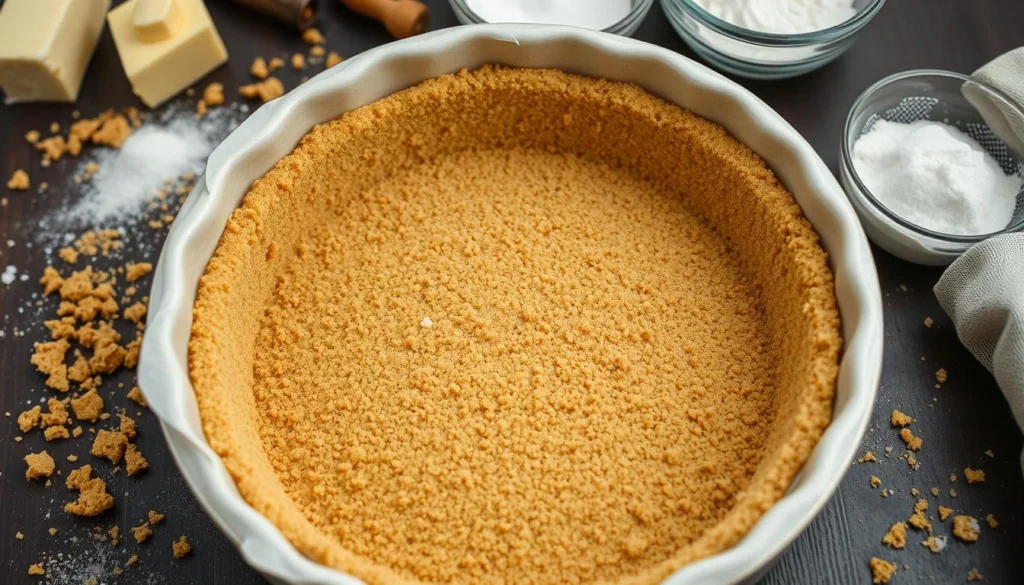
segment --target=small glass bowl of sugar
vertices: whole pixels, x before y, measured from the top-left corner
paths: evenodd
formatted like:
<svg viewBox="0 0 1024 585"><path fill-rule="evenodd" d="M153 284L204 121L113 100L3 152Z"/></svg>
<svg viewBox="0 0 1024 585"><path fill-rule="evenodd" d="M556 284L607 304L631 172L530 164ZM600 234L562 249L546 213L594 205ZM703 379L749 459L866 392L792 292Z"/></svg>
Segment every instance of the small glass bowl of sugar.
<svg viewBox="0 0 1024 585"><path fill-rule="evenodd" d="M662 8L675 30L688 46L714 67L735 75L757 79L781 79L805 74L824 66L842 55L855 41L858 34L881 10L886 0L661 0Z"/></svg>
<svg viewBox="0 0 1024 585"><path fill-rule="evenodd" d="M959 73L935 70L915 70L892 75L871 86L856 100L846 120L839 159L840 180L871 241L896 256L918 264L942 266L949 264L973 245L996 235L1024 230L1024 155L994 132L975 103L966 95L982 93L989 101L987 107L1014 113L1024 120L1024 110L999 90ZM1008 141L1020 143L1016 138L1001 131Z"/></svg>

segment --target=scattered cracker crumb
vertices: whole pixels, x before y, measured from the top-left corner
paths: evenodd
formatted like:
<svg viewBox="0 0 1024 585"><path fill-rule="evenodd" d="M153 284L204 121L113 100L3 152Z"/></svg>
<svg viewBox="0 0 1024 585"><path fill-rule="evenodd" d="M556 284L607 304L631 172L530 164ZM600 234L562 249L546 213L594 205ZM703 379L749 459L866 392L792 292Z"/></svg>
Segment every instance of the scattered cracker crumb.
<svg viewBox="0 0 1024 585"><path fill-rule="evenodd" d="M59 250L58 255L64 261L69 264L76 264L79 254L74 248L69 246L70 247L64 247Z"/></svg>
<svg viewBox="0 0 1024 585"><path fill-rule="evenodd" d="M308 44L315 45L323 44L325 42L325 38L317 28L311 27L302 32L302 40Z"/></svg>
<svg viewBox="0 0 1024 585"><path fill-rule="evenodd" d="M282 68L285 66L285 62L282 58L278 57L270 58L269 65L269 71L272 72Z"/></svg>
<svg viewBox="0 0 1024 585"><path fill-rule="evenodd" d="M66 425L69 421L69 417L64 402L54 398L50 398L47 402L48 412L41 415L40 426L44 428L52 426Z"/></svg>
<svg viewBox="0 0 1024 585"><path fill-rule="evenodd" d="M872 557L869 562L872 574L872 583L876 585L889 583L892 577L895 573L897 569L894 564L876 557Z"/></svg>
<svg viewBox="0 0 1024 585"><path fill-rule="evenodd" d="M126 567L131 566L139 562L139 558L137 554L132 554L128 559L125 564Z"/></svg>
<svg viewBox="0 0 1024 585"><path fill-rule="evenodd" d="M932 529L932 524L927 519L924 513L928 508L928 502L923 499L919 499L914 507L914 512L908 520L908 524L914 528L920 530L925 530L930 533Z"/></svg>
<svg viewBox="0 0 1024 585"><path fill-rule="evenodd" d="M56 528L52 527L51 526L48 530L48 532L51 536L55 536L56 535L58 531Z"/></svg>
<svg viewBox="0 0 1024 585"><path fill-rule="evenodd" d="M124 318L136 324L140 323L147 311L146 305L140 301L139 301L124 310L123 315Z"/></svg>
<svg viewBox="0 0 1024 585"><path fill-rule="evenodd" d="M148 523L143 523L142 525L132 528L133 537L137 543L142 543L150 537L153 533Z"/></svg>
<svg viewBox="0 0 1024 585"><path fill-rule="evenodd" d="M857 460L858 463L874 462L878 461L876 455L871 451L867 451L862 457Z"/></svg>
<svg viewBox="0 0 1024 585"><path fill-rule="evenodd" d="M941 368L935 372L935 378L937 382L941 384L946 382L948 378L948 372L943 368Z"/></svg>
<svg viewBox="0 0 1024 585"><path fill-rule="evenodd" d="M913 451L919 451L923 443L923 439L917 436L915 436L909 428L904 428L900 430L900 436L906 444L907 448Z"/></svg>
<svg viewBox="0 0 1024 585"><path fill-rule="evenodd" d="M925 318L923 323L925 327L931 328L934 323L933 319L930 316Z"/></svg>
<svg viewBox="0 0 1024 585"><path fill-rule="evenodd" d="M947 538L944 536L937 536L931 535L921 542L921 545L927 548L934 554L940 553L947 545Z"/></svg>
<svg viewBox="0 0 1024 585"><path fill-rule="evenodd" d="M938 506L938 513L940 521L944 521L948 519L949 516L953 514L954 509L942 506Z"/></svg>
<svg viewBox="0 0 1024 585"><path fill-rule="evenodd" d="M119 431L111 431L103 429L99 431L94 440L90 453L95 456L109 459L112 463L117 464L121 462L128 444L128 440L126 436Z"/></svg>
<svg viewBox="0 0 1024 585"><path fill-rule="evenodd" d="M906 537L907 525L903 522L896 522L882 538L882 543L895 549L903 549L906 542Z"/></svg>
<svg viewBox="0 0 1024 585"><path fill-rule="evenodd" d="M987 514L985 519L987 523L991 529L995 529L999 526L999 522L997 521L992 513Z"/></svg>
<svg viewBox="0 0 1024 585"><path fill-rule="evenodd" d="M322 46L317 45L310 48L309 52L310 56L315 57L322 57L326 54L326 49Z"/></svg>
<svg viewBox="0 0 1024 585"><path fill-rule="evenodd" d="M147 519L149 524L155 525L161 522L166 516L153 510L149 510L147 514Z"/></svg>
<svg viewBox="0 0 1024 585"><path fill-rule="evenodd" d="M283 85L277 78L272 76L259 83L247 85L239 87L239 93L244 97L248 99L258 98L265 103L279 97L285 93Z"/></svg>
<svg viewBox="0 0 1024 585"><path fill-rule="evenodd" d="M974 542L978 540L980 535L980 526L978 522L974 517L967 515L958 515L953 518L953 535L962 541L967 542Z"/></svg>
<svg viewBox="0 0 1024 585"><path fill-rule="evenodd" d="M119 566L115 566L112 570L112 573L116 576L121 575L123 572L123 568L122 570Z"/></svg>
<svg viewBox="0 0 1024 585"><path fill-rule="evenodd" d="M908 451L906 455L906 459L908 466L915 470L917 470L920 464L916 456L912 451Z"/></svg>
<svg viewBox="0 0 1024 585"><path fill-rule="evenodd" d="M132 129L124 115L119 114L105 120L100 127L91 137L93 144L107 145L118 149L123 143L132 133Z"/></svg>
<svg viewBox="0 0 1024 585"><path fill-rule="evenodd" d="M305 66L305 60L304 56L300 53L296 53L291 56L290 63L292 67L297 70L302 70Z"/></svg>
<svg viewBox="0 0 1024 585"><path fill-rule="evenodd" d="M75 515L88 516L96 516L113 507L114 501L112 496L107 493L105 480L91 477L92 469L90 465L86 465L69 473L66 482L68 489L80 491L79 498L75 501L65 505L65 511Z"/></svg>
<svg viewBox="0 0 1024 585"><path fill-rule="evenodd" d="M911 495L915 497L917 497L920 493L920 492L916 487L911 489Z"/></svg>
<svg viewBox="0 0 1024 585"><path fill-rule="evenodd" d="M12 190L27 190L30 186L30 181L29 176L23 169L16 169L7 183L7 187Z"/></svg>
<svg viewBox="0 0 1024 585"><path fill-rule="evenodd" d="M877 488L881 485L882 481L881 479L876 476L871 476L870 479L870 484L872 488Z"/></svg>
<svg viewBox="0 0 1024 585"><path fill-rule="evenodd" d="M23 533L22 533L19 531L14 534L15 539L22 540L24 537Z"/></svg>
<svg viewBox="0 0 1024 585"><path fill-rule="evenodd" d="M36 130L29 130L24 136L25 140L30 143L34 144L40 140L41 136L40 132Z"/></svg>
<svg viewBox="0 0 1024 585"><path fill-rule="evenodd" d="M263 57L256 57L253 62L250 68L250 72L252 76L262 80L266 78L269 74L267 63Z"/></svg>
<svg viewBox="0 0 1024 585"><path fill-rule="evenodd" d="M955 489L954 488L950 488L948 493L951 498L953 498L957 497L957 493Z"/></svg>
<svg viewBox="0 0 1024 585"><path fill-rule="evenodd" d="M44 437L47 442L60 439L66 439L70 438L67 428L62 426L54 426L44 429Z"/></svg>
<svg viewBox="0 0 1024 585"><path fill-rule="evenodd" d="M41 562L36 564L33 564L28 567L28 575L35 576L42 576L46 574L46 573Z"/></svg>
<svg viewBox="0 0 1024 585"><path fill-rule="evenodd" d="M148 463L135 444L129 444L125 453L125 466L127 475L132 476L143 471L148 468Z"/></svg>
<svg viewBox="0 0 1024 585"><path fill-rule="evenodd" d="M39 426L41 418L41 407L37 405L19 414L17 419L17 423L21 432L25 433L38 426Z"/></svg>
<svg viewBox="0 0 1024 585"><path fill-rule="evenodd" d="M938 497L940 492L939 488L937 487L931 487L930 491L933 497Z"/></svg>
<svg viewBox="0 0 1024 585"><path fill-rule="evenodd" d="M116 526L111 527L108 532L112 546L117 546L120 541L120 527Z"/></svg>
<svg viewBox="0 0 1024 585"><path fill-rule="evenodd" d="M73 454L69 454L67 457L68 461L73 463L78 461L78 456Z"/></svg>
<svg viewBox="0 0 1024 585"><path fill-rule="evenodd" d="M893 427L905 427L909 425L913 422L913 419L909 416L903 413L898 410L893 410L891 416L890 420Z"/></svg>
<svg viewBox="0 0 1024 585"><path fill-rule="evenodd" d="M125 277L128 282L133 282L152 272L152 264L148 262L142 262L140 263L128 263L125 267Z"/></svg>
<svg viewBox="0 0 1024 585"><path fill-rule="evenodd" d="M45 450L38 453L31 453L24 456L24 460L27 466L26 471L26 479L30 480L48 477L52 474L55 468L55 464L53 458Z"/></svg>
<svg viewBox="0 0 1024 585"><path fill-rule="evenodd" d="M34 344L34 352L29 361L35 366L38 372L48 375L45 384L49 387L62 392L67 392L70 387L67 375L67 367L64 362L66 353L71 346L66 339L59 339L51 342Z"/></svg>
<svg viewBox="0 0 1024 585"><path fill-rule="evenodd" d="M173 558L178 559L182 558L189 554L192 550L192 548L188 541L186 536L182 535L177 542L172 543L172 548Z"/></svg>
<svg viewBox="0 0 1024 585"><path fill-rule="evenodd" d="M52 266L47 266L44 270L43 275L38 282L43 286L43 295L47 296L61 289L64 283L64 279L60 275L58 271Z"/></svg>
<svg viewBox="0 0 1024 585"><path fill-rule="evenodd" d="M212 82L206 86L203 92L201 103L203 103L208 107L215 107L224 103L225 99L223 91L223 85L216 82Z"/></svg>
<svg viewBox="0 0 1024 585"><path fill-rule="evenodd" d="M92 389L79 397L71 400L71 406L77 419L94 423L99 417L103 410L104 402L102 398L96 390Z"/></svg>
<svg viewBox="0 0 1024 585"><path fill-rule="evenodd" d="M983 575L979 572L977 568L973 568L969 570L967 577L967 581L970 582L985 580L984 579Z"/></svg>
<svg viewBox="0 0 1024 585"><path fill-rule="evenodd" d="M968 467L964 469L964 474L968 484L980 483L985 481L985 472L979 469L977 470Z"/></svg>
<svg viewBox="0 0 1024 585"><path fill-rule="evenodd" d="M344 60L342 56L336 52L330 51L325 60L325 68L330 68L340 63Z"/></svg>
<svg viewBox="0 0 1024 585"><path fill-rule="evenodd" d="M134 439L137 435L137 425L133 418L126 415L123 409L118 415L120 422L119 431L130 439Z"/></svg>
<svg viewBox="0 0 1024 585"><path fill-rule="evenodd" d="M143 407L149 407L139 387L135 385L127 394L127 398L131 400L139 405Z"/></svg>

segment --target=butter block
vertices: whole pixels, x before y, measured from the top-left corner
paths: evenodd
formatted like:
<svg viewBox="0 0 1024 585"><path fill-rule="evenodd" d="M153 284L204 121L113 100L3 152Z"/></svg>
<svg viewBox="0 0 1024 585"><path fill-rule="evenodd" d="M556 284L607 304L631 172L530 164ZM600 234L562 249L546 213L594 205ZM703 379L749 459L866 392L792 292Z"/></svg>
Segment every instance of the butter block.
<svg viewBox="0 0 1024 585"><path fill-rule="evenodd" d="M110 6L110 0L6 0L0 8L0 87L5 92L7 103L35 101L73 102L77 99L82 80L102 32L105 16Z"/></svg>
<svg viewBox="0 0 1024 585"><path fill-rule="evenodd" d="M184 89L227 60L227 51L202 0L129 0L109 12L107 20L125 72L136 95L149 107L155 108Z"/></svg>

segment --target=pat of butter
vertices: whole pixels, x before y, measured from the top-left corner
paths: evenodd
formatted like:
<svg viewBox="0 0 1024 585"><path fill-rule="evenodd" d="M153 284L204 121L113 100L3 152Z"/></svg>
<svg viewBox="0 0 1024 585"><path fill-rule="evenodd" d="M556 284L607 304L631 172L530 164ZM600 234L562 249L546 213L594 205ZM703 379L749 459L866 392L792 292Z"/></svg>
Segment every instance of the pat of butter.
<svg viewBox="0 0 1024 585"><path fill-rule="evenodd" d="M136 95L149 107L156 107L198 80L207 73L227 60L227 52L202 0L129 0L109 12L107 19L126 74Z"/></svg>
<svg viewBox="0 0 1024 585"><path fill-rule="evenodd" d="M105 15L110 5L110 0L6 0L0 9L0 83L8 103L27 101L51 101L74 102L77 98L84 75L102 32Z"/></svg>

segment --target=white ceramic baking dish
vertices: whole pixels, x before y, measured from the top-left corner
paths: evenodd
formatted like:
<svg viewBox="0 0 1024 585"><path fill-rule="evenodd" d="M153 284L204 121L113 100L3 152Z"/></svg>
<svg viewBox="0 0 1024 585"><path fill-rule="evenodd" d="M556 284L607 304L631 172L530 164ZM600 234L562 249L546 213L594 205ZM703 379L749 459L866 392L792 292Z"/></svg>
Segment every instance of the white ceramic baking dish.
<svg viewBox="0 0 1024 585"><path fill-rule="evenodd" d="M778 114L745 89L701 65L668 50L631 39L573 28L531 25L474 25L439 31L373 49L324 72L280 98L260 108L211 154L206 171L176 219L157 266L139 372L140 387L162 424L171 451L183 475L205 510L240 550L247 562L277 584L352 584L360 581L309 561L240 497L228 472L205 440L187 367L187 352L196 287L227 221L253 181L264 174L316 124L440 74L494 62L523 67L546 67L633 83L721 125L764 158L790 190L820 235L832 263L845 343L832 422L786 496L773 506L741 541L729 550L684 567L665 582L677 585L741 583L755 581L810 522L828 500L848 468L869 419L880 374L882 355L882 317L879 287L868 243L854 212L839 185L808 143Z"/></svg>

